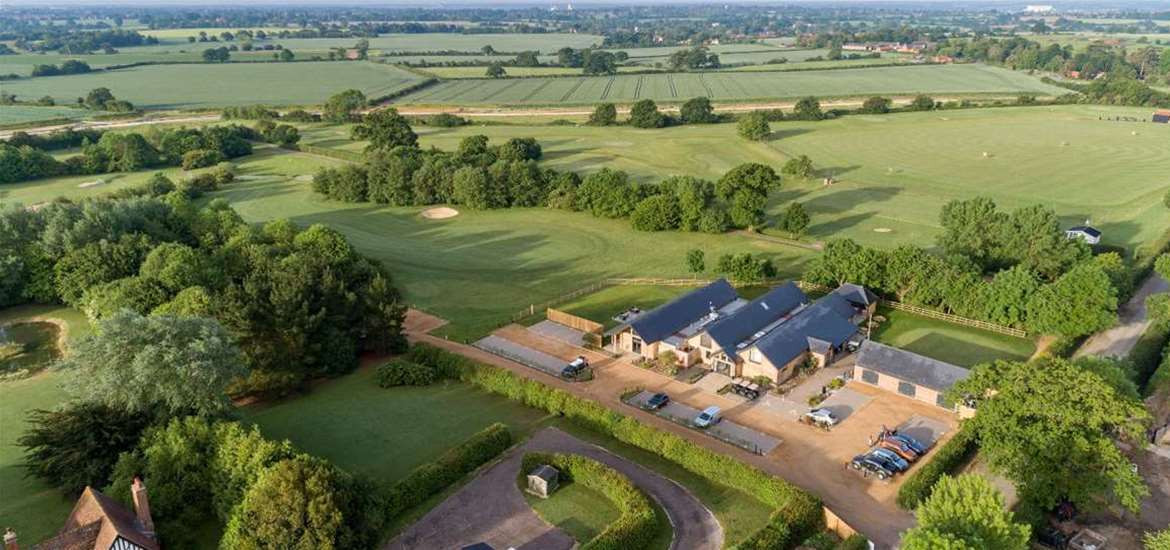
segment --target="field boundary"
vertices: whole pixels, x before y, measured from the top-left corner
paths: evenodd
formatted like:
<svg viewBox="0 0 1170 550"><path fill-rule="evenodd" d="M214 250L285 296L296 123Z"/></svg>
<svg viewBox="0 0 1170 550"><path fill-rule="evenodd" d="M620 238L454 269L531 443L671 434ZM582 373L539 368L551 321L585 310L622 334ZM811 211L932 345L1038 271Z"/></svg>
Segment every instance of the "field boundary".
<svg viewBox="0 0 1170 550"><path fill-rule="evenodd" d="M546 309L546 318L550 321L587 333L596 333L601 334L604 330L604 326L600 323L559 310L550 307Z"/></svg>
<svg viewBox="0 0 1170 550"><path fill-rule="evenodd" d="M881 304L896 310L908 312L921 316L969 327L1020 338L1027 338L1027 332L1021 329L1014 328L983 321L976 320L945 313L934 310L891 300L882 300Z"/></svg>

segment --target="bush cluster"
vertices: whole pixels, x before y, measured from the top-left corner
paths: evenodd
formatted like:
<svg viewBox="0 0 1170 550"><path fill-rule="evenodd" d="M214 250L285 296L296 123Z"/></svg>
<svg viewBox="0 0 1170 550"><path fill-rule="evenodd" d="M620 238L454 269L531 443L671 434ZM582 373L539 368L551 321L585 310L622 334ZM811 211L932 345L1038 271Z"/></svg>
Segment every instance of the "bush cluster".
<svg viewBox="0 0 1170 550"><path fill-rule="evenodd" d="M896 502L901 508L913 510L927 498L940 478L953 472L972 457L977 449L976 437L973 429L967 428L965 424L952 438L939 449L932 460L922 465L904 482L897 495Z"/></svg>
<svg viewBox="0 0 1170 550"><path fill-rule="evenodd" d="M619 510L619 517L591 540L585 542L579 547L583 550L623 550L645 547L656 534L657 520L650 499L626 477L612 468L594 460L580 455L570 454L527 453L523 458L517 482L522 486L526 485L526 474L540 465L549 465L557 469L565 480L580 484L605 496Z"/></svg>
<svg viewBox="0 0 1170 550"><path fill-rule="evenodd" d="M484 464L498 456L512 445L512 436L505 425L496 423L479 432L458 446L449 450L436 460L418 467L410 474L390 489L386 501L385 512L387 518L393 518L433 496Z"/></svg>
<svg viewBox="0 0 1170 550"><path fill-rule="evenodd" d="M789 540L798 542L823 528L822 506L817 498L782 480L735 459L709 450L677 435L654 428L609 409L598 403L514 374L507 370L483 364L427 344L415 344L407 355L410 360L434 366L439 372L544 411L562 416L590 429L609 435L618 440L658 455L718 484L735 488L761 501L775 509L769 525L772 530L783 522L791 536Z"/></svg>
<svg viewBox="0 0 1170 550"><path fill-rule="evenodd" d="M403 359L393 359L377 367L374 380L381 387L386 388L398 386L423 386L432 384L436 380L437 376L435 369L429 366L411 362Z"/></svg>

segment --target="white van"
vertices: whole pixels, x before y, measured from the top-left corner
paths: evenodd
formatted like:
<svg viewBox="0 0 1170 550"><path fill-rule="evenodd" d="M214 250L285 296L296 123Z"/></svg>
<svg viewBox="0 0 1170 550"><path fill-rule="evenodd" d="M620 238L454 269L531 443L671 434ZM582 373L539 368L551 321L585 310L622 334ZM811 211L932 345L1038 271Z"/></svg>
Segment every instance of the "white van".
<svg viewBox="0 0 1170 550"><path fill-rule="evenodd" d="M721 419L721 409L717 406L710 406L704 410L693 420L693 424L697 427L702 428L706 428L718 423Z"/></svg>

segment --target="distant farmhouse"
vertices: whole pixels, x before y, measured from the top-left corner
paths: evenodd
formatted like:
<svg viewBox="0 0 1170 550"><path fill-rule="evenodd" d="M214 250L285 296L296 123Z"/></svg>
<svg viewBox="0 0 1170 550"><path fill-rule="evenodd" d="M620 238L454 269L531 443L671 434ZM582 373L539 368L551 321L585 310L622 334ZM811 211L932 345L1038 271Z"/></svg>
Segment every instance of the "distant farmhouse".
<svg viewBox="0 0 1170 550"><path fill-rule="evenodd" d="M665 352L674 353L682 367L699 366L731 376L744 377L763 376L778 383L793 377L800 366L811 360L818 366L827 365L858 332L858 324L874 312L878 300L871 292L858 285L846 284L813 302L793 283L786 283L751 301L741 298L725 279L720 279L634 318L610 331L614 350L652 359Z"/></svg>
<svg viewBox="0 0 1170 550"><path fill-rule="evenodd" d="M929 43L925 42L904 43L890 42L869 42L865 43L844 43L841 48L844 51L885 52L891 52L911 54L918 54L929 47Z"/></svg>
<svg viewBox="0 0 1170 550"><path fill-rule="evenodd" d="M1086 224L1072 227L1065 231L1066 237L1070 239L1079 239L1091 245L1099 244L1102 234L1100 230Z"/></svg>
<svg viewBox="0 0 1170 550"><path fill-rule="evenodd" d="M1157 123L1170 123L1170 110L1162 109L1154 112L1152 118L1152 122Z"/></svg>

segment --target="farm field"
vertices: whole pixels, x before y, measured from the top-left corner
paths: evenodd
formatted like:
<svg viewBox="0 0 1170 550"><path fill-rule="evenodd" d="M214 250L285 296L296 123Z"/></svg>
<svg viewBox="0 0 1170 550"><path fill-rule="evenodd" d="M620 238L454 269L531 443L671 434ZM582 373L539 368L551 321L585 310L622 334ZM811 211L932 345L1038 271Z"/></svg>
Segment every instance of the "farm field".
<svg viewBox="0 0 1170 550"><path fill-rule="evenodd" d="M82 60L95 69L116 65L152 62L150 63L202 62L202 50L219 46L214 43L188 44L184 42L184 46L163 47L155 46L124 48L115 54L68 55L55 53L35 54L24 53L13 55L0 56L0 74L14 73L28 78L34 65L47 64L58 65L67 60ZM231 52L232 59L238 61L253 61L272 60L274 51ZM59 77L36 77L40 78L61 78Z"/></svg>
<svg viewBox="0 0 1170 550"><path fill-rule="evenodd" d="M812 95L824 97L843 97L876 94L912 94L917 93L954 94L1003 93L1061 94L1066 90L1042 83L1039 79L1006 69L970 64L950 65L862 68L847 70L730 73L724 72L628 75L568 78L542 78L444 82L395 100L402 104L507 105L591 104L601 101L630 101L647 98L667 101L706 95L714 100L782 99Z"/></svg>
<svg viewBox="0 0 1170 550"><path fill-rule="evenodd" d="M1028 359L1035 350L1035 343L1031 340L1003 335L918 316L907 312L883 309L878 313L888 320L873 332L873 340L967 368L997 359L1022 361Z"/></svg>
<svg viewBox="0 0 1170 550"><path fill-rule="evenodd" d="M6 105L0 108L0 125L8 125L52 119L64 119L79 120L99 113L94 111L62 106L47 107L23 105Z"/></svg>
<svg viewBox="0 0 1170 550"><path fill-rule="evenodd" d="M573 76L582 74L582 69L567 67L516 67L506 66L505 70L508 77L514 77ZM417 69L445 79L468 79L472 78L485 79L486 66L456 66L454 67L421 67ZM637 66L618 66L618 73L653 70L653 67ZM391 57L384 59L392 60L397 58Z"/></svg>
<svg viewBox="0 0 1170 550"><path fill-rule="evenodd" d="M347 88L357 88L372 97L386 94L417 82L421 76L387 65L365 62L298 62L290 63L157 65L85 74L26 79L4 83L5 91L27 99L49 95L61 103L72 102L97 87L107 87L120 99L129 100L139 107L158 108L190 108L250 104L290 105L320 103L333 94Z"/></svg>
<svg viewBox="0 0 1170 550"><path fill-rule="evenodd" d="M676 173L715 179L742 162L762 162L778 169L789 156L807 154L821 171L832 173L838 182L827 188L818 182L787 180L773 198L771 212L777 215L791 199L801 201L812 215L809 236L820 240L846 236L868 245L887 246L905 242L931 247L938 230L939 209L952 199L987 195L1008 209L1039 203L1053 207L1069 226L1089 219L1104 231L1105 243L1131 247L1156 238L1168 225L1160 198L1166 187L1165 173L1170 167L1170 151L1165 146L1170 128L1161 125L1113 122L1101 119L1117 116L1149 117L1147 109L1079 105L1019 108L994 108L844 117L827 122L774 122L771 141L749 142L737 137L734 124L677 127L644 131L624 126L603 128L583 126L468 126L450 129L416 127L422 146L452 149L466 136L483 133L496 143L515 137L535 136L543 144L547 166L586 173L605 167L626 170L638 181L652 182ZM306 132L305 142L359 151L364 145L348 141L348 129L326 128Z"/></svg>
<svg viewBox="0 0 1170 550"><path fill-rule="evenodd" d="M832 69L874 67L912 64L911 59L906 57L887 55L880 58L852 59L847 59L832 61L811 61L791 62L780 64L767 63L766 59L763 64L730 67L720 70L724 72L760 72L783 71L799 71L819 69Z"/></svg>

